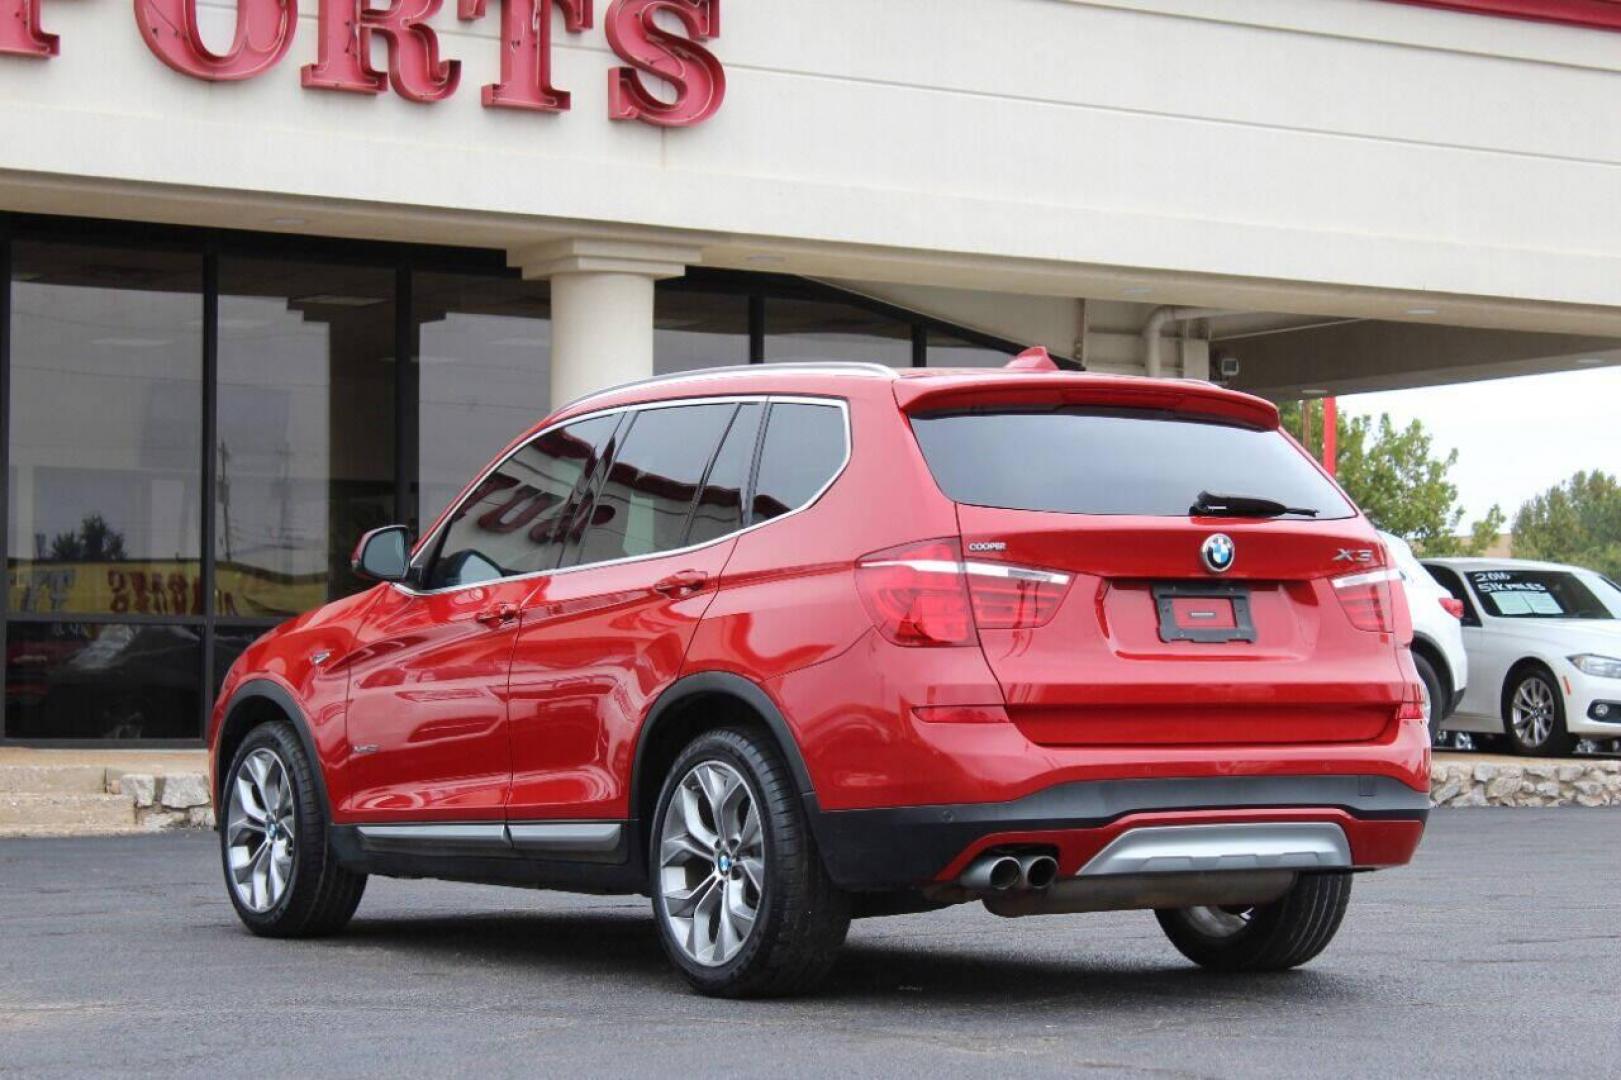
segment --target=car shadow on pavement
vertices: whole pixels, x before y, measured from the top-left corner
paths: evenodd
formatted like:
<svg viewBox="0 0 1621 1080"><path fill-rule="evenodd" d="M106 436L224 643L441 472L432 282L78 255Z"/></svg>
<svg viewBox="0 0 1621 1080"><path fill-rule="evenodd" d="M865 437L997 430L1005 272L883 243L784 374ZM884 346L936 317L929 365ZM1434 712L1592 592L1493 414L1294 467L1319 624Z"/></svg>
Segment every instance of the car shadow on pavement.
<svg viewBox="0 0 1621 1080"><path fill-rule="evenodd" d="M1223 975L1203 971L1171 955L1149 965L1123 950L1119 960L1090 956L1071 959L1010 956L991 947L981 950L946 948L925 941L867 942L847 944L814 1000L832 1003L896 1003L1032 1005L1051 1003L1126 1010L1196 1000L1204 1012L1227 1003L1254 1005L1297 1003L1307 994L1317 1006L1363 999L1367 989L1326 969L1307 969L1279 974ZM617 976L636 987L665 986L680 993L682 986L665 956L653 920L638 906L621 911L549 912L357 918L339 941L381 945L426 957L453 954L457 959L561 978Z"/></svg>

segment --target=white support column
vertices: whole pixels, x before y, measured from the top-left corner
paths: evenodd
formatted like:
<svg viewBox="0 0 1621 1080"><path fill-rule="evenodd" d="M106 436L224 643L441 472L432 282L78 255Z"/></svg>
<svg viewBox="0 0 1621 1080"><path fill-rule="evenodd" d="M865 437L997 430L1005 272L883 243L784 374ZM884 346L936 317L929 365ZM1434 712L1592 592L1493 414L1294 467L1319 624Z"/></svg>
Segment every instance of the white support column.
<svg viewBox="0 0 1621 1080"><path fill-rule="evenodd" d="M605 387L650 377L654 370L654 284L659 279L683 276L688 265L700 262L701 252L695 247L615 240L582 238L558 241L509 252L509 264L520 267L526 280L550 278L552 322L551 397L553 408Z"/></svg>

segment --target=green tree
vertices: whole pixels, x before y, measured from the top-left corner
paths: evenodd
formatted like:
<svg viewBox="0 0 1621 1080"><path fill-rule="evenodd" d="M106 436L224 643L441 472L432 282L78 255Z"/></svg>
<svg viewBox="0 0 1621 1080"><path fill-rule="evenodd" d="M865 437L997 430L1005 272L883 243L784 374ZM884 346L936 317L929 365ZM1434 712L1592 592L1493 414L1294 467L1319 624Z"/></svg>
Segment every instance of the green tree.
<svg viewBox="0 0 1621 1080"><path fill-rule="evenodd" d="M1595 569L1613 578L1621 577L1621 484L1614 475L1600 471L1578 472L1564 483L1550 488L1521 506L1513 522L1514 555L1521 557L1575 564Z"/></svg>
<svg viewBox="0 0 1621 1080"><path fill-rule="evenodd" d="M91 513L84 517L78 530L56 534L51 543L51 557L58 561L83 561L94 562L123 560L125 556L123 535L110 527L100 513Z"/></svg>
<svg viewBox="0 0 1621 1080"><path fill-rule="evenodd" d="M1378 527L1405 539L1424 555L1480 554L1495 540L1506 519L1497 505L1463 537L1457 535L1465 511L1457 502L1457 487L1447 478L1458 457L1456 449L1443 457L1436 453L1431 436L1419 420L1398 430L1387 415L1351 417L1342 412L1338 415L1336 462L1338 481ZM1312 454L1322 457L1323 408L1320 400L1280 406L1284 427L1303 441Z"/></svg>

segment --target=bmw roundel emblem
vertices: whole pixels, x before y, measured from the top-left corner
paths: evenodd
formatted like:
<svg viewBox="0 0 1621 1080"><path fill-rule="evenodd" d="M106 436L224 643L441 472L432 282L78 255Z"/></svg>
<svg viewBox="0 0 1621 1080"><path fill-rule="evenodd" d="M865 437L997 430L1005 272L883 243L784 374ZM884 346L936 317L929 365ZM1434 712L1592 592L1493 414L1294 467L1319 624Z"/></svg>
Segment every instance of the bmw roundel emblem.
<svg viewBox="0 0 1621 1080"><path fill-rule="evenodd" d="M1235 560L1236 552L1234 542L1227 535L1218 533L1210 536L1204 541L1201 550L1202 562L1211 573L1223 573L1231 568Z"/></svg>

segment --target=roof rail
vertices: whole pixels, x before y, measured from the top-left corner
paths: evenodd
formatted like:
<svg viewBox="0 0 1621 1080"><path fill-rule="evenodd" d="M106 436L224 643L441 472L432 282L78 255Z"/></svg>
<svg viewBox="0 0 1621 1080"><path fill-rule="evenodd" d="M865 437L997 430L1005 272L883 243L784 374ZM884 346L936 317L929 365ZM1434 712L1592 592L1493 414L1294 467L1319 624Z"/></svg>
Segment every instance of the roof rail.
<svg viewBox="0 0 1621 1080"><path fill-rule="evenodd" d="M774 361L767 364L760 363L712 367L665 374L613 385L594 391L571 400L553 411L558 412L601 396L634 388L690 379L694 380L747 372L762 373L773 370L790 369L796 371L824 371L837 374L874 375L888 377L895 377L895 369L876 363L845 361Z"/></svg>

